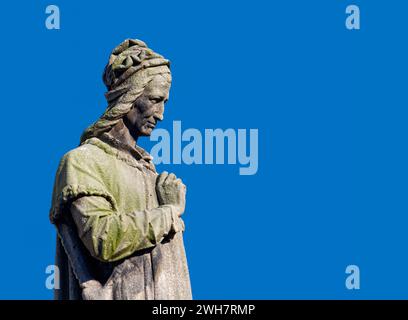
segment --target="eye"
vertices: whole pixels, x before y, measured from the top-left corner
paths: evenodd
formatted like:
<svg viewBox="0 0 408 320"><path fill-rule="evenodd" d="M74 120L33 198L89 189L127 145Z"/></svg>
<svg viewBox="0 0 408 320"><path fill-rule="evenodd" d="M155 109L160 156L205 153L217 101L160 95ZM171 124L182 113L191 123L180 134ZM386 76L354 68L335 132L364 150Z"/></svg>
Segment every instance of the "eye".
<svg viewBox="0 0 408 320"><path fill-rule="evenodd" d="M162 100L162 98L160 97L150 97L149 100L153 103L155 104L161 102Z"/></svg>

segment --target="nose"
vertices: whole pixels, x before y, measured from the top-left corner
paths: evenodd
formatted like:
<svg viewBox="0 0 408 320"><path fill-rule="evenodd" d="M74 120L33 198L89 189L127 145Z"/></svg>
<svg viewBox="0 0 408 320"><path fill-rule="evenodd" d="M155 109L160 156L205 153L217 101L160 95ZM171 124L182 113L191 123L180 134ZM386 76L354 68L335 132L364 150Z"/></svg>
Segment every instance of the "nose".
<svg viewBox="0 0 408 320"><path fill-rule="evenodd" d="M154 118L158 121L162 121L164 118L164 106L162 102L161 104L157 105L156 109L153 116L154 116Z"/></svg>
<svg viewBox="0 0 408 320"><path fill-rule="evenodd" d="M155 112L154 117L156 120L157 121L162 121L164 118L162 114L158 114L156 113Z"/></svg>

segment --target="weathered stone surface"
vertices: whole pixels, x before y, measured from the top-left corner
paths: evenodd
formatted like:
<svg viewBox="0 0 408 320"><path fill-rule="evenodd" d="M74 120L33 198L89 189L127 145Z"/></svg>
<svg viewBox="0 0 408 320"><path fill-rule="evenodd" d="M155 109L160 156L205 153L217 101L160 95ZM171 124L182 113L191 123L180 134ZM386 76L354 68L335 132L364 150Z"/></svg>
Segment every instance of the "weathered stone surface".
<svg viewBox="0 0 408 320"><path fill-rule="evenodd" d="M109 105L100 119L83 132L80 146L63 156L56 175L50 219L58 229L56 263L60 269L61 282L60 289L55 292L55 299L192 299L191 288L183 240L184 224L180 216L184 213L186 188L182 181L173 174L157 173L150 155L137 145L138 137L150 135L158 121L163 119L164 105L168 98L171 81L169 62L138 40L126 40L113 50L104 72L104 82L108 89L106 96Z"/></svg>

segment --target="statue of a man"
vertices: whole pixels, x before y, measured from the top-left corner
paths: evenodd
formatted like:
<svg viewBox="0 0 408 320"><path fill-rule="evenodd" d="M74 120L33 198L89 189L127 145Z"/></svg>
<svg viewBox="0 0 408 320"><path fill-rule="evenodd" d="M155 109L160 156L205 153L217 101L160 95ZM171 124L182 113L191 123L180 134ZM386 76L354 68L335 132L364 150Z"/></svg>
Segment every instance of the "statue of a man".
<svg viewBox="0 0 408 320"><path fill-rule="evenodd" d="M108 106L104 114L91 126L85 130L81 138L80 146L70 151L62 158L56 175L50 217L58 232L57 242L56 263L60 271L60 289L55 290L55 299L191 299L191 289L182 235L184 224L181 219L185 206L185 185L175 175L164 172L158 175L149 154L137 145L139 136L150 136L158 121L163 120L164 105L168 99L171 80L169 61L151 50L142 41L130 39L125 41L113 50L104 72L103 79L108 91L106 95Z"/></svg>

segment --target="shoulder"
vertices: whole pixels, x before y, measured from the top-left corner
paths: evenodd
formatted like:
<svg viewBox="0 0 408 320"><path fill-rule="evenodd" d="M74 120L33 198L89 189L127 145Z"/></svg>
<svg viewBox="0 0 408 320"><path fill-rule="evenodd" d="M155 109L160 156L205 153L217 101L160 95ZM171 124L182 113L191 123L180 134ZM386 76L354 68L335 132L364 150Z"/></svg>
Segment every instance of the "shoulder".
<svg viewBox="0 0 408 320"><path fill-rule="evenodd" d="M112 162L109 156L97 147L89 144L84 144L66 153L62 158L59 165L56 176L56 180L61 190L67 186L74 189L78 187L92 189L103 189L110 176L110 169L112 166Z"/></svg>
<svg viewBox="0 0 408 320"><path fill-rule="evenodd" d="M71 150L64 155L61 159L59 163L57 171L57 175L67 176L92 176L96 175L99 176L104 172L109 172L108 168L112 166L112 161L111 157L95 145L89 144L84 144L74 149Z"/></svg>
<svg viewBox="0 0 408 320"><path fill-rule="evenodd" d="M60 163L61 165L68 164L81 164L82 166L98 164L103 164L107 160L108 156L105 152L98 147L92 144L83 144L74 149L71 150L65 154L62 158Z"/></svg>

